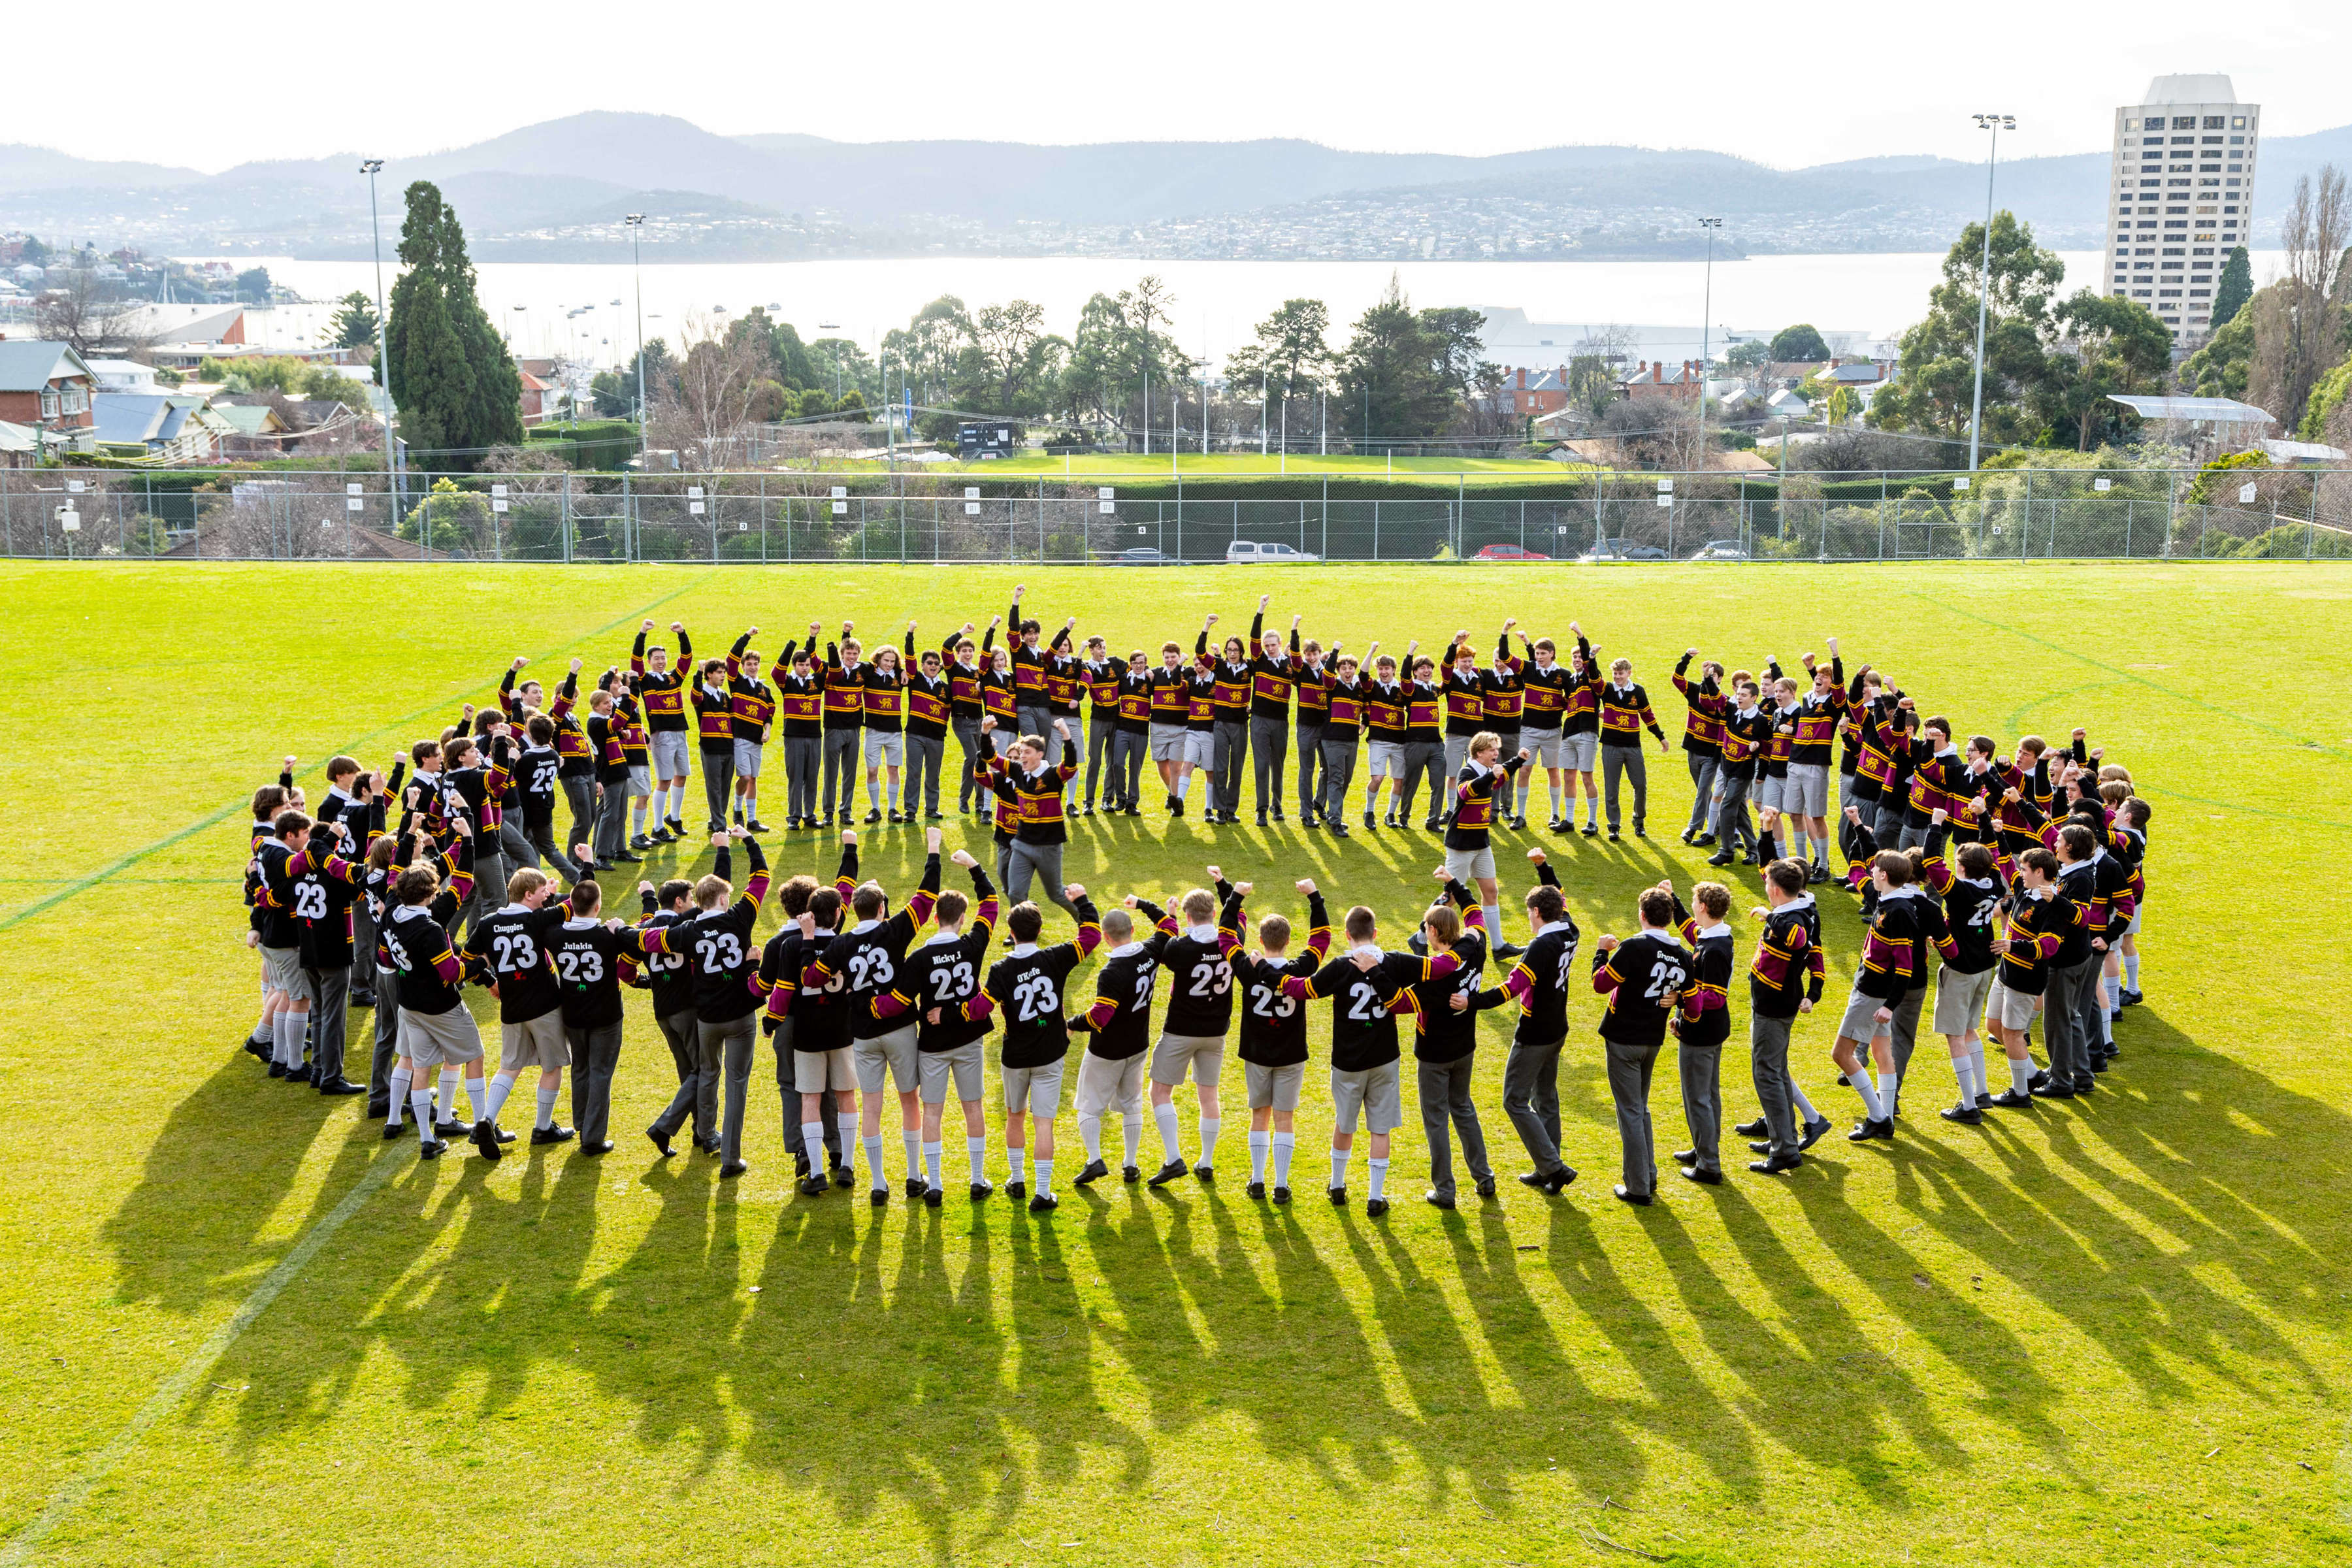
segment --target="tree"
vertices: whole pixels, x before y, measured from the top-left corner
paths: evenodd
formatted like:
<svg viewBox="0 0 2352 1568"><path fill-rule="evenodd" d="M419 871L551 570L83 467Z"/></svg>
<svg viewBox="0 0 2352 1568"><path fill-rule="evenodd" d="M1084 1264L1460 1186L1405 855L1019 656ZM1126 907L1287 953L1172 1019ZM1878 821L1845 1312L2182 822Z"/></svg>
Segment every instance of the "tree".
<svg viewBox="0 0 2352 1568"><path fill-rule="evenodd" d="M408 187L399 256L406 269L394 286L387 324L387 383L400 414L401 433L414 449L446 454L464 468L491 445L522 441L519 372L477 297L475 276L456 215L432 183L420 181Z"/></svg>
<svg viewBox="0 0 2352 1568"><path fill-rule="evenodd" d="M2310 176L2299 177L2281 229L2285 268L2280 280L2253 298L2254 347L2248 374L2247 400L2273 414L2286 430L2299 426L2314 384L2343 352L2347 291L2352 280L2338 279L2340 258L2352 228L2352 206L2344 175L2330 163L2321 168L2315 185Z"/></svg>
<svg viewBox="0 0 2352 1568"><path fill-rule="evenodd" d="M1415 313L1393 274L1384 296L1360 317L1340 362L1339 398L1342 426L1357 443L1413 441L1435 437L1446 426L1456 408L1455 393L1468 379L1455 375L1463 347L1450 325L1450 312ZM1448 324L1432 324L1427 314L1449 319ZM1469 372L1475 369L1474 337Z"/></svg>
<svg viewBox="0 0 2352 1568"><path fill-rule="evenodd" d="M234 289L236 299L241 301L257 303L268 303L271 296L272 284L267 267L256 267L239 272L235 279Z"/></svg>
<svg viewBox="0 0 2352 1568"><path fill-rule="evenodd" d="M690 318L685 338L688 352L657 394L649 381L654 444L688 455L689 464L705 471L727 465L737 457L734 447L764 407L777 402L761 390L775 384L770 375L765 334L726 331L706 318Z"/></svg>
<svg viewBox="0 0 2352 1568"><path fill-rule="evenodd" d="M2111 395L2160 388L2170 367L2171 333L2145 306L2084 289L2058 307L2053 316L2060 335L2059 349L2046 362L2046 374L2037 387L2038 409L2058 437L2073 432L2077 451L2089 452L2095 442L2121 433L2120 413L2106 401Z"/></svg>
<svg viewBox="0 0 2352 1568"><path fill-rule="evenodd" d="M1784 363L1807 363L1827 361L1832 357L1830 348L1817 329L1810 323L1800 323L1781 329L1770 341L1769 357L1770 361Z"/></svg>
<svg viewBox="0 0 2352 1568"><path fill-rule="evenodd" d="M1774 359L1772 343L1760 339L1747 339L1735 343L1724 356L1727 366L1736 371L1756 371Z"/></svg>
<svg viewBox="0 0 2352 1568"><path fill-rule="evenodd" d="M2252 295L2251 262L2247 247L2241 246L2232 249L2221 273L2214 296L2210 327L2216 332L2232 321Z"/></svg>
<svg viewBox="0 0 2352 1568"><path fill-rule="evenodd" d="M354 290L341 299L339 309L328 322L332 345L344 350L372 346L375 340L378 318L372 301L363 291Z"/></svg>
<svg viewBox="0 0 2352 1568"><path fill-rule="evenodd" d="M44 341L66 342L84 357L131 355L152 346L156 337L143 326L144 304L124 294L119 286L85 268L68 273L62 283L47 287L35 302L34 336Z"/></svg>
<svg viewBox="0 0 2352 1568"><path fill-rule="evenodd" d="M1255 341L1230 355L1226 363L1226 377L1236 396L1265 397L1264 416L1269 425L1286 425L1287 400L1326 389L1333 360L1328 342L1328 310L1323 301L1306 299L1288 300L1255 327ZM1283 417L1275 414L1276 407L1285 410Z"/></svg>
<svg viewBox="0 0 2352 1568"><path fill-rule="evenodd" d="M1947 255L1940 280L1931 290L1928 314L1903 334L1898 376L1874 396L1867 418L1877 426L1958 437L1967 435L1974 393L1979 300L1987 229L1981 223L1970 223ZM2036 245L2031 228L2004 209L1993 217L1984 361L1984 439L1995 444L2021 442L2035 437L2042 427L2026 402L2046 375L2048 346L2055 330L2050 303L2064 274L2057 255Z"/></svg>
<svg viewBox="0 0 2352 1568"><path fill-rule="evenodd" d="M1188 373L1190 362L1176 342L1150 323L1167 321L1170 299L1160 279L1147 276L1135 289L1091 296L1079 312L1076 333L1062 361L1053 413L1081 424L1114 424L1124 433L1137 417L1148 369L1155 405L1171 380Z"/></svg>
<svg viewBox="0 0 2352 1568"><path fill-rule="evenodd" d="M2242 308L2225 324L2217 327L2200 348L2187 358L2180 371L2180 384L2199 396L2244 399L2253 350L2255 310Z"/></svg>

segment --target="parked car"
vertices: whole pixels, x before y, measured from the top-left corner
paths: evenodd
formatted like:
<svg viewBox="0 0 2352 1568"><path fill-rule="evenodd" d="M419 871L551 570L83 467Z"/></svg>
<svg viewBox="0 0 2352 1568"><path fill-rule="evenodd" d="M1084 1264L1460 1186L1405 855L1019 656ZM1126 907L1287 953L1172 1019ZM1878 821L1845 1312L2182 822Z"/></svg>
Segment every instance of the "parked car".
<svg viewBox="0 0 2352 1568"><path fill-rule="evenodd" d="M1594 550L1580 559L1586 561L1612 560L1627 561L1662 561L1669 559L1666 551L1657 546L1641 543L1622 537L1599 542Z"/></svg>
<svg viewBox="0 0 2352 1568"><path fill-rule="evenodd" d="M1693 553L1691 560L1748 560L1748 553L1739 542L1734 540L1720 540L1710 542Z"/></svg>
<svg viewBox="0 0 2352 1568"><path fill-rule="evenodd" d="M1297 550L1287 544L1274 542L1265 543L1236 540L1230 544L1225 559L1227 563L1283 564L1315 563L1320 559L1316 555Z"/></svg>
<svg viewBox="0 0 2352 1568"><path fill-rule="evenodd" d="M1542 562L1549 560L1549 556L1518 546L1500 543L1485 546L1471 559L1475 562Z"/></svg>
<svg viewBox="0 0 2352 1568"><path fill-rule="evenodd" d="M1119 566L1145 567L1171 564L1171 560L1159 549L1151 547L1135 547L1118 552L1110 558L1108 563Z"/></svg>

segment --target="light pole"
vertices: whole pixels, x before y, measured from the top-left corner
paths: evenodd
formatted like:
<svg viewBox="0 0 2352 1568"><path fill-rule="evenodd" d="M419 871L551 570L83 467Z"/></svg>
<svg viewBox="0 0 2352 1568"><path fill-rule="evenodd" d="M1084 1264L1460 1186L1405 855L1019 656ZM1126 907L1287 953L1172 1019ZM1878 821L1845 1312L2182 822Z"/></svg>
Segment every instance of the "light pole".
<svg viewBox="0 0 2352 1568"><path fill-rule="evenodd" d="M390 367L388 353L387 317L382 274L380 222L376 189L376 176L385 164L383 159L364 159L359 168L369 181L378 319L378 377L384 396L384 427L388 482L394 490L393 511L397 518L399 484L396 437L394 433L395 410L389 384Z"/></svg>
<svg viewBox="0 0 2352 1568"><path fill-rule="evenodd" d="M1713 239L1724 222L1721 216L1702 216L1697 220L1706 235L1706 257L1704 275L1702 324L1702 352L1698 366L1699 383L1698 416L1700 440L1700 460L1703 467L1705 459L1705 425L1706 403L1706 380L1710 353L1709 321L1711 314L1711 269Z"/></svg>
<svg viewBox="0 0 2352 1568"><path fill-rule="evenodd" d="M1994 175L1999 132L2015 129L2015 117L2010 114L1979 113L1973 116L1979 129L1990 132L1988 156L1988 194L1980 277L1979 316L1978 324L1970 436L1969 470L1973 475L1979 468L1985 339L1989 307L1990 248L1993 213Z"/></svg>
<svg viewBox="0 0 2352 1568"><path fill-rule="evenodd" d="M625 224L630 230L632 241L633 280L635 284L637 347L636 351L637 415L640 430L640 474L649 473L648 411L646 398L642 297L642 278L639 256L639 241L646 216L642 212L625 215Z"/></svg>

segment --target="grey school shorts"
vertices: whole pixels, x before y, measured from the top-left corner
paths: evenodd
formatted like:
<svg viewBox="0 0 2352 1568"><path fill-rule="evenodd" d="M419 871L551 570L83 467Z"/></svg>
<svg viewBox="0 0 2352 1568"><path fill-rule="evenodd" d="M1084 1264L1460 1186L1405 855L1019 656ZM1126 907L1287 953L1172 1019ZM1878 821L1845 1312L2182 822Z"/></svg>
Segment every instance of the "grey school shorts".
<svg viewBox="0 0 2352 1568"><path fill-rule="evenodd" d="M1988 999L1989 1016L2010 1032L2021 1032L2031 1027L2041 1001L2040 994L2012 991L1996 980L1990 989Z"/></svg>
<svg viewBox="0 0 2352 1568"><path fill-rule="evenodd" d="M258 950L262 958L266 988L275 990L290 996L304 995L306 984L298 947L276 948L264 945Z"/></svg>
<svg viewBox="0 0 2352 1568"><path fill-rule="evenodd" d="M919 1089L919 1071L917 1060L916 1026L912 1023L876 1037L855 1040L850 1047L861 1093L873 1094L882 1092L886 1069L901 1095Z"/></svg>
<svg viewBox="0 0 2352 1568"><path fill-rule="evenodd" d="M950 1049L919 1053L919 1096L925 1104L943 1104L951 1078L958 1100L972 1101L982 1099L984 1089L981 1042L976 1039Z"/></svg>
<svg viewBox="0 0 2352 1568"><path fill-rule="evenodd" d="M472 1016L460 1005L443 1014L421 1014L402 1008L396 1032L397 1052L412 1061L415 1083L425 1085L427 1076L443 1066L478 1063L484 1055L479 1032Z"/></svg>
<svg viewBox="0 0 2352 1568"><path fill-rule="evenodd" d="M1389 1132L1402 1124L1399 1062L1391 1061L1375 1068L1355 1071L1332 1069L1335 1131L1353 1133L1360 1110L1363 1113L1367 1131L1375 1134Z"/></svg>
<svg viewBox="0 0 2352 1568"><path fill-rule="evenodd" d="M649 796L653 792L655 775L651 766L646 764L633 764L629 767L627 788L632 796Z"/></svg>
<svg viewBox="0 0 2352 1568"><path fill-rule="evenodd" d="M1201 769L1214 767L1215 738L1213 731L1193 730L1187 728L1185 744L1181 759Z"/></svg>
<svg viewBox="0 0 2352 1568"><path fill-rule="evenodd" d="M570 1053L560 1008L520 1023L501 1023L500 1071L516 1074L525 1068L560 1069L570 1065Z"/></svg>
<svg viewBox="0 0 2352 1568"><path fill-rule="evenodd" d="M738 739L733 742L733 772L738 778L751 779L759 777L762 748L762 743Z"/></svg>
<svg viewBox="0 0 2352 1568"><path fill-rule="evenodd" d="M1448 875L1465 885L1477 879L1494 879L1496 874L1494 853L1490 846L1475 849L1446 849L1444 864Z"/></svg>
<svg viewBox="0 0 2352 1568"><path fill-rule="evenodd" d="M1154 722L1149 728L1150 754L1154 762L1174 762L1187 760L1186 737L1188 732L1184 727Z"/></svg>
<svg viewBox="0 0 2352 1568"><path fill-rule="evenodd" d="M1960 973L1948 964L1939 969L1932 1025L1934 1032L1946 1035L1958 1035L1977 1032L1983 1018L1986 1000L1994 980L1991 968L1972 974Z"/></svg>
<svg viewBox="0 0 2352 1568"><path fill-rule="evenodd" d="M1052 1062L1033 1068L1002 1067L1004 1110L1009 1116L1024 1108L1028 1114L1041 1121L1051 1122L1058 1112L1066 1059L1058 1058Z"/></svg>
<svg viewBox="0 0 2352 1568"><path fill-rule="evenodd" d="M1787 783L1785 778L1767 776L1759 772L1751 788L1750 803L1759 811L1782 811L1782 801Z"/></svg>
<svg viewBox="0 0 2352 1568"><path fill-rule="evenodd" d="M865 733L863 746L864 763L869 766L902 766L904 762L904 736L902 731L869 731Z"/></svg>
<svg viewBox="0 0 2352 1568"><path fill-rule="evenodd" d="M1403 776L1403 742L1372 739L1369 743L1369 764L1370 776L1377 779L1382 777L1400 779Z"/></svg>
<svg viewBox="0 0 2352 1568"><path fill-rule="evenodd" d="M1213 1088L1218 1082L1226 1043L1222 1037L1190 1037L1163 1032L1150 1054L1150 1074L1153 1083L1173 1087L1184 1081L1188 1068L1196 1084Z"/></svg>
<svg viewBox="0 0 2352 1568"><path fill-rule="evenodd" d="M651 763L656 776L663 780L681 779L687 776L690 738L685 731L655 731L649 736Z"/></svg>
<svg viewBox="0 0 2352 1568"><path fill-rule="evenodd" d="M1297 1110L1302 1089L1306 1066L1303 1062L1274 1066L1244 1061L1248 1105L1251 1110L1265 1109L1291 1112Z"/></svg>
<svg viewBox="0 0 2352 1568"><path fill-rule="evenodd" d="M1077 1115L1101 1117L1115 1105L1125 1115L1140 1115L1142 1101L1142 1082L1149 1058L1147 1052L1118 1059L1101 1057L1088 1050L1082 1058L1076 1088L1075 1103Z"/></svg>
<svg viewBox="0 0 2352 1568"><path fill-rule="evenodd" d="M806 1095L820 1094L828 1090L845 1091L856 1087L856 1073L851 1049L846 1046L825 1050L793 1049L793 1086L796 1092Z"/></svg>
<svg viewBox="0 0 2352 1568"><path fill-rule="evenodd" d="M1883 1005L1893 1006L1857 989L1851 992L1839 1027L1839 1037L1865 1045L1875 1036L1891 1035L1891 1020L1883 1022L1876 1019L1875 1013Z"/></svg>
<svg viewBox="0 0 2352 1568"><path fill-rule="evenodd" d="M1790 763L1781 794L1779 809L1791 815L1811 817L1825 817L1828 814L1829 784L1829 768L1827 763Z"/></svg>
<svg viewBox="0 0 2352 1568"><path fill-rule="evenodd" d="M1588 731L1563 736L1560 753L1560 766L1589 773L1594 771L1600 740L1597 731Z"/></svg>
<svg viewBox="0 0 2352 1568"><path fill-rule="evenodd" d="M1563 744L1561 731L1556 728L1543 729L1528 727L1521 731L1521 745L1530 752L1530 765L1555 768L1561 765Z"/></svg>

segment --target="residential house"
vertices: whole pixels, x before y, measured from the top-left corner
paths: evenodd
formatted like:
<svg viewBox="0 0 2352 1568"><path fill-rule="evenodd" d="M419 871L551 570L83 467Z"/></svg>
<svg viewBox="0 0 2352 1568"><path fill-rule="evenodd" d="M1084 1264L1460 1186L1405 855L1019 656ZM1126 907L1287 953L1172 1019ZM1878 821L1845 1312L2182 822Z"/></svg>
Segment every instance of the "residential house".
<svg viewBox="0 0 2352 1568"><path fill-rule="evenodd" d="M1793 390L1782 389L1774 392L1763 401L1766 418L1776 420L1784 419L1793 423L1810 419L1812 411L1807 400Z"/></svg>
<svg viewBox="0 0 2352 1568"><path fill-rule="evenodd" d="M125 456L139 456L166 463L203 462L215 457L222 439L235 432L235 426L210 407L202 395L100 394L95 399L96 424L92 433L97 447Z"/></svg>
<svg viewBox="0 0 2352 1568"><path fill-rule="evenodd" d="M1816 371L1819 385L1830 390L1843 387L1853 393L1858 411L1866 411L1876 392L1895 379L1898 366L1894 360L1863 360L1839 363Z"/></svg>
<svg viewBox="0 0 2352 1568"><path fill-rule="evenodd" d="M41 445L40 433L31 426L0 420L0 468L28 468L37 464Z"/></svg>
<svg viewBox="0 0 2352 1568"><path fill-rule="evenodd" d="M68 440L90 428L94 422L91 402L97 381L88 363L69 345L58 342L0 338L0 420L35 426Z"/></svg>
<svg viewBox="0 0 2352 1568"><path fill-rule="evenodd" d="M291 427L288 420L266 400L247 402L214 402L211 410L231 427L221 442L220 455L226 458L268 458L286 455L286 444L282 438Z"/></svg>
<svg viewBox="0 0 2352 1568"><path fill-rule="evenodd" d="M86 361L94 377L97 391L103 394L134 394L155 395L164 390L158 384L155 367L123 359L97 358Z"/></svg>
<svg viewBox="0 0 2352 1568"><path fill-rule="evenodd" d="M551 383L518 365L518 371L520 386L521 422L526 427L540 425L554 414L552 393L556 390Z"/></svg>
<svg viewBox="0 0 2352 1568"><path fill-rule="evenodd" d="M1506 370L1504 383L1496 396L1503 410L1521 416L1537 416L1559 411L1567 405L1569 398L1569 375L1565 366L1550 369L1513 368Z"/></svg>
<svg viewBox="0 0 2352 1568"><path fill-rule="evenodd" d="M1686 360L1671 368L1663 362L1642 362L1634 372L1619 379L1619 389L1628 399L1697 402L1704 381L1696 360Z"/></svg>

